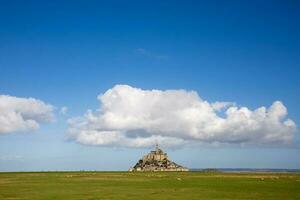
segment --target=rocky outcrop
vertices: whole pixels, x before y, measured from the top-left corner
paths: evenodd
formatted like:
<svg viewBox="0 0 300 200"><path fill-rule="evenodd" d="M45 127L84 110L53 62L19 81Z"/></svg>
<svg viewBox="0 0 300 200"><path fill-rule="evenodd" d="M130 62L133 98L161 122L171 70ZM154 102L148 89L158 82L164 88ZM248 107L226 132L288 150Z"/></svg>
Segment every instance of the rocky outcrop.
<svg viewBox="0 0 300 200"><path fill-rule="evenodd" d="M169 159L166 153L164 153L156 144L156 149L143 157L143 158L138 161L138 163L128 170L131 171L188 171L188 169L175 163L170 160Z"/></svg>

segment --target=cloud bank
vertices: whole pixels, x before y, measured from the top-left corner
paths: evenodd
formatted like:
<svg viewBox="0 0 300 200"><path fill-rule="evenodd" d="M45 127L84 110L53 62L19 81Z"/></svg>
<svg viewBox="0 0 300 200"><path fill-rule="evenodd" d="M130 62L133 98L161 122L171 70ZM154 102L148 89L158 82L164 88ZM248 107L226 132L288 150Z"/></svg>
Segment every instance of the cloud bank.
<svg viewBox="0 0 300 200"><path fill-rule="evenodd" d="M40 100L32 98L20 98L12 96L6 95L0 95L0 134L6 134L10 133L17 132L32 130L39 128L40 123L49 122L53 120L53 106L47 104Z"/></svg>
<svg viewBox="0 0 300 200"><path fill-rule="evenodd" d="M88 110L84 116L69 119L69 136L80 144L93 145L128 147L147 147L152 146L157 142L168 147L194 143L214 143L237 144L266 145L284 145L292 142L296 131L296 125L292 120L287 118L287 109L281 101L276 101L268 108L262 106L252 111L246 107L239 107L231 102L209 102L202 99L195 91L177 90L144 90L126 85L117 85L97 97L100 102L100 108L96 111Z"/></svg>

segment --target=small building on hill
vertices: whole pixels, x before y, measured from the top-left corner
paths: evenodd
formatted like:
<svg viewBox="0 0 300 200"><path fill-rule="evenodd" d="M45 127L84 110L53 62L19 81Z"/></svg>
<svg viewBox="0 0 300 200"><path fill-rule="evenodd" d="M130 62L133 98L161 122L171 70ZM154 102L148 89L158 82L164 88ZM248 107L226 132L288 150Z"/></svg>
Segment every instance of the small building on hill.
<svg viewBox="0 0 300 200"><path fill-rule="evenodd" d="M169 159L166 153L164 153L162 149L161 150L157 144L155 150L146 155L135 164L137 165L135 165L128 170L131 171L189 171L188 168L186 168L177 164Z"/></svg>

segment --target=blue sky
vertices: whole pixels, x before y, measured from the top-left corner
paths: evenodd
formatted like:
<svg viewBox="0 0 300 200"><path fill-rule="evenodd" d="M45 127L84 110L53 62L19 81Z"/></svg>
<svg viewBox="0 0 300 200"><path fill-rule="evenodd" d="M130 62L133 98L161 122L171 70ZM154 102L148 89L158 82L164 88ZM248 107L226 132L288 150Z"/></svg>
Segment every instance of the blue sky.
<svg viewBox="0 0 300 200"><path fill-rule="evenodd" d="M124 84L145 90L154 89L162 90L173 89L195 90L201 98L210 102L221 101L235 102L239 106L245 106L252 110L262 106L268 107L275 101L280 100L288 110L288 117L299 126L300 122L299 92L300 78L300 23L300 5L295 1L173 1L88 1L62 1L43 2L39 1L9 1L1 0L0 5L0 94L26 98L32 97L55 106L55 122L42 124L38 130L0 135L0 171L47 170L126 170L137 161L140 156L149 151L149 148L106 147L83 145L69 140L66 135L68 126L66 122L69 118L82 115L89 109L96 110L100 107L97 96L118 84ZM242 147L238 146L222 147L201 147L167 148L169 155L177 162L192 168L221 167L295 168L300 168L299 148L282 146L270 147ZM59 114L59 109L65 105L69 108L66 115ZM299 130L296 131L294 141L299 144Z"/></svg>

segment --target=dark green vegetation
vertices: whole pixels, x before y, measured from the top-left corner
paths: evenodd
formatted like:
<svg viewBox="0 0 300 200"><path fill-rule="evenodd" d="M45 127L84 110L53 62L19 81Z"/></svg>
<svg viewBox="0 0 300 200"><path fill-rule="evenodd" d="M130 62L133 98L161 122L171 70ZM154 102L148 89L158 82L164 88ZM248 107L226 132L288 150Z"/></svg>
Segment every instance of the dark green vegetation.
<svg viewBox="0 0 300 200"><path fill-rule="evenodd" d="M184 200L201 199L270 199L300 199L300 174L284 173L280 174L272 173L218 173L186 172L142 173L118 172L56 172L40 173L36 172L34 173L0 173L0 199L26 199L30 200L41 199L61 199L65 200L70 199L115 199L119 200L126 199L186 199Z"/></svg>

